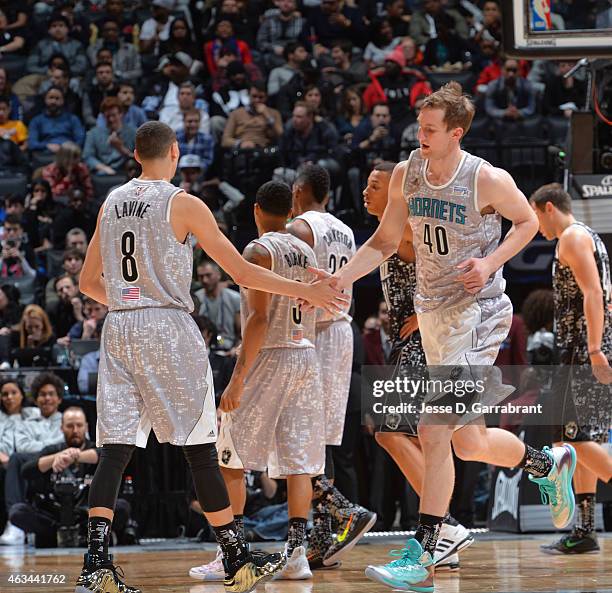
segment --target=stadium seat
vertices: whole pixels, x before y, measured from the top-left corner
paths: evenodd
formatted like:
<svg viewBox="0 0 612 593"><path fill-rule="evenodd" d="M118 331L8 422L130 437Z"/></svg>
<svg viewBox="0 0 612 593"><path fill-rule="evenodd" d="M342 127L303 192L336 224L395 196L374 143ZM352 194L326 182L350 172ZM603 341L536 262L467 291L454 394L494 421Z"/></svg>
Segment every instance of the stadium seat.
<svg viewBox="0 0 612 593"><path fill-rule="evenodd" d="M464 71L453 73L439 72L431 72L427 73L427 77L434 91L438 89L448 82L455 81L459 83L466 92L471 92L475 81L473 73L470 71Z"/></svg>
<svg viewBox="0 0 612 593"><path fill-rule="evenodd" d="M27 177L24 175L13 175L5 177L0 176L0 196L4 196L11 193L23 195L25 194L27 187Z"/></svg>

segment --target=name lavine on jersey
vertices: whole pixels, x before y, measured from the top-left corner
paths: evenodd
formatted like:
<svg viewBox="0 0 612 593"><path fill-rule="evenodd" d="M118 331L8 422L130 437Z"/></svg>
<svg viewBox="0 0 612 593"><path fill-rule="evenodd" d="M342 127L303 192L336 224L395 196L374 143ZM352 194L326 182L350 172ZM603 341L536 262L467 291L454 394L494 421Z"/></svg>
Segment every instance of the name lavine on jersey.
<svg viewBox="0 0 612 593"><path fill-rule="evenodd" d="M349 249L353 249L353 242L350 236L335 229L331 229L323 235L323 239L328 247L334 242L343 244Z"/></svg>
<svg viewBox="0 0 612 593"><path fill-rule="evenodd" d="M410 216L415 216L432 218L464 225L466 221L466 209L465 205L435 198L421 197L412 197L409 201Z"/></svg>
<svg viewBox="0 0 612 593"><path fill-rule="evenodd" d="M306 268L310 265L308 259L308 257L296 251L293 251L287 254L284 254L284 258L286 262L289 267L299 266L305 268Z"/></svg>
<svg viewBox="0 0 612 593"><path fill-rule="evenodd" d="M116 203L115 208L117 218L120 219L126 217L137 217L142 219L149 208L151 204L138 200L132 200L128 201L124 201L121 211Z"/></svg>

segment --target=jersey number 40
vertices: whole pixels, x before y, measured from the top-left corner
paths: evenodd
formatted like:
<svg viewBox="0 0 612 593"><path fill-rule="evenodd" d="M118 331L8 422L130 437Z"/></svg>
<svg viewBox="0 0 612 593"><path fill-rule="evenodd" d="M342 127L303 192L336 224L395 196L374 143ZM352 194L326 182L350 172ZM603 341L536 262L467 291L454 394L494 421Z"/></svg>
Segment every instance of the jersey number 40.
<svg viewBox="0 0 612 593"><path fill-rule="evenodd" d="M424 224L423 239L423 243L428 246L430 253L433 253L435 248L437 254L443 256L449 254L449 247L447 235L445 227L439 225L434 227L433 232L433 242L432 239L432 233L430 224L426 223Z"/></svg>

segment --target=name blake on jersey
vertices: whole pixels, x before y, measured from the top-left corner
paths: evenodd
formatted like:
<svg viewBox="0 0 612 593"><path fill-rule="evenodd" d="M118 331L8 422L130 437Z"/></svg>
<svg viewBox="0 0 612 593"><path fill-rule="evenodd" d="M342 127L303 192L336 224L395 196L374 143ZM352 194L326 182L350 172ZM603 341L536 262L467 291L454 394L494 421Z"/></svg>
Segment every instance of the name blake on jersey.
<svg viewBox="0 0 612 593"><path fill-rule="evenodd" d="M323 235L323 239L328 247L334 242L343 244L349 249L353 249L353 243L351 238L346 234L339 231L335 229L331 229Z"/></svg>
<svg viewBox="0 0 612 593"><path fill-rule="evenodd" d="M416 196L410 198L408 203L411 216L425 217L438 219L443 221L452 222L459 224L464 225L466 220L466 206L452 202L435 198L420 197Z"/></svg>
<svg viewBox="0 0 612 593"><path fill-rule="evenodd" d="M122 206L121 213L117 204L115 204L115 211L118 220L124 217L137 217L143 219L145 214L149 208L151 204L138 200L132 200L128 201L124 201Z"/></svg>
<svg viewBox="0 0 612 593"><path fill-rule="evenodd" d="M309 267L310 264L308 260L308 257L303 254L296 251L291 251L290 253L284 254L284 258L286 263L289 267L299 266L305 268Z"/></svg>

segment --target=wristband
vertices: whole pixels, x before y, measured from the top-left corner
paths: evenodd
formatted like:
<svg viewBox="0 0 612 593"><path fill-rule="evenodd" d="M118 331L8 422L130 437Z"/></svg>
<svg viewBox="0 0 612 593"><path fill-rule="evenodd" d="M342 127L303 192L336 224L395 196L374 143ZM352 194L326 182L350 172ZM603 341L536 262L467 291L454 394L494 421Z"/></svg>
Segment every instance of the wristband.
<svg viewBox="0 0 612 593"><path fill-rule="evenodd" d="M589 350L588 355L591 356L601 353L603 351L600 349L596 349L594 350L590 351Z"/></svg>

